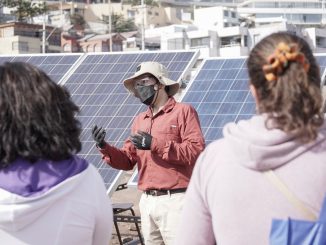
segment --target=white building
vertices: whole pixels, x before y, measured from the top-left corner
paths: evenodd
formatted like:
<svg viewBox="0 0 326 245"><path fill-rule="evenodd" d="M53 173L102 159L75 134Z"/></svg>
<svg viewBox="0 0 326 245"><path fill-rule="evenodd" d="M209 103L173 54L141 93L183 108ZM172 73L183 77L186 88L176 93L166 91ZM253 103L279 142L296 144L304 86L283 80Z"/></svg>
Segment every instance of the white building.
<svg viewBox="0 0 326 245"><path fill-rule="evenodd" d="M255 0L251 0L247 1L242 1L237 4L237 9L238 13L242 16L252 18L255 22L261 18L267 18L282 17L288 21L286 22L298 25L316 25L325 24L325 20L326 14L325 10L326 4L326 0L305 0L307 1L298 0L287 1L281 0L277 1Z"/></svg>
<svg viewBox="0 0 326 245"><path fill-rule="evenodd" d="M57 4L61 9L50 13L47 17L48 21L57 26L68 24L67 15L77 13L83 16L89 27L96 33L108 33L109 25L103 21L103 17L111 13L123 15L125 19L131 19L138 27L138 34L134 33L123 42L123 50L127 51L140 49L144 41L146 49L177 50L185 50L196 49L200 50L200 58L216 56L247 56L250 50L257 42L270 33L280 31L290 31L302 36L309 42L314 52L325 52L326 48L325 11L325 0L315 0L303 1L299 0L285 1L251 0L247 1L241 0L199 0L193 6L191 1L173 0L158 2L159 6L136 6L114 1L109 5L107 0L81 0L79 1L47 1ZM44 21L40 17L38 21Z"/></svg>

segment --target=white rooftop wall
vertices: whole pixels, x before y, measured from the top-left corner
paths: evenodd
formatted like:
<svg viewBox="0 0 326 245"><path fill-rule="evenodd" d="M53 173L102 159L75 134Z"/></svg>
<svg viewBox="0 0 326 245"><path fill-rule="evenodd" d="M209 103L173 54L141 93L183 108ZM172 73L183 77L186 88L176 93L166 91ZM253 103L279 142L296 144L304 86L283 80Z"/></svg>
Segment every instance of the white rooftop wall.
<svg viewBox="0 0 326 245"><path fill-rule="evenodd" d="M201 28L215 30L219 30L229 26L235 25L239 25L238 17L235 9L220 6L216 7L200 8L194 9L194 24Z"/></svg>

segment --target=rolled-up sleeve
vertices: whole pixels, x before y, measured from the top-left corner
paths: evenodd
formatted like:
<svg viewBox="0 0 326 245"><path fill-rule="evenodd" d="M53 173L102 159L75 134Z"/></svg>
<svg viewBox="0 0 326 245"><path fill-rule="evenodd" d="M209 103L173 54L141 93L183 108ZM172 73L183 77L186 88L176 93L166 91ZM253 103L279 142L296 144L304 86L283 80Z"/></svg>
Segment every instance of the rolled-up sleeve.
<svg viewBox="0 0 326 245"><path fill-rule="evenodd" d="M112 167L117 169L124 170L132 170L135 165L136 165L137 161L137 157L136 152L134 147L129 139L127 139L124 143L123 149L119 149L111 145L107 144L106 144L104 148L99 150L102 154L102 159L108 164Z"/></svg>

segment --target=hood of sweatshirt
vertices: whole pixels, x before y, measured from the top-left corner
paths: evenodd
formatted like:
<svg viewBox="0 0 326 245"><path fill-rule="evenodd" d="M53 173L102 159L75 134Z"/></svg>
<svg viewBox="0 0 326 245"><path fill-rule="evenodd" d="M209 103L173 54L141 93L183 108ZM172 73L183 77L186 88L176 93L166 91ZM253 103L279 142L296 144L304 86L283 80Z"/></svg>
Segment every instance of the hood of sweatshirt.
<svg viewBox="0 0 326 245"><path fill-rule="evenodd" d="M326 124L324 123L320 129L316 140L307 144L303 144L293 138L294 137L278 129L268 129L265 124L268 115L257 115L248 120L243 120L236 123L230 123L225 126L223 130L224 138L237 162L238 162L248 168L260 171L263 171L276 168L281 166L296 158L312 148L317 146L326 140Z"/></svg>
<svg viewBox="0 0 326 245"><path fill-rule="evenodd" d="M84 173L88 166L86 161L75 156L69 159L61 161L40 160L35 163L31 163L23 159L18 159L8 167L0 170L0 229L8 231L17 231L34 222L50 207L56 204L57 201L63 198L75 189L80 182Z"/></svg>

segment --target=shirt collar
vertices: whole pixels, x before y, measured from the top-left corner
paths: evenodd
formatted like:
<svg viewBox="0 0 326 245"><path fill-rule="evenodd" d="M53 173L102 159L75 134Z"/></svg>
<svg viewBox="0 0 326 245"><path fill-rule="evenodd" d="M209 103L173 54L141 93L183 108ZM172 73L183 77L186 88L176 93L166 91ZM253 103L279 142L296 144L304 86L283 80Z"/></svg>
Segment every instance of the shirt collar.
<svg viewBox="0 0 326 245"><path fill-rule="evenodd" d="M166 113L172 110L174 107L176 103L175 99L173 97L169 97L169 98L166 103L163 107L157 114L159 114L162 110L162 112ZM152 117L152 111L151 107L148 107L147 111L145 113L144 118L148 117Z"/></svg>

